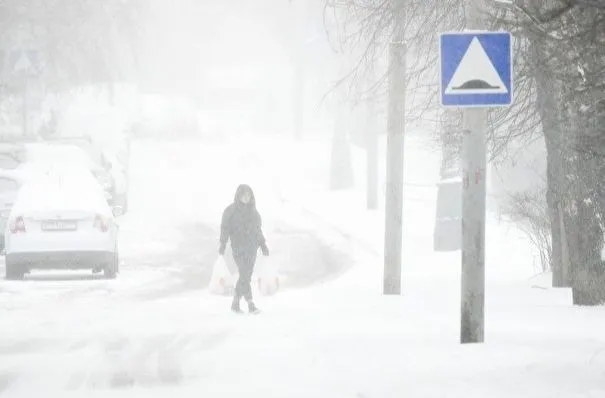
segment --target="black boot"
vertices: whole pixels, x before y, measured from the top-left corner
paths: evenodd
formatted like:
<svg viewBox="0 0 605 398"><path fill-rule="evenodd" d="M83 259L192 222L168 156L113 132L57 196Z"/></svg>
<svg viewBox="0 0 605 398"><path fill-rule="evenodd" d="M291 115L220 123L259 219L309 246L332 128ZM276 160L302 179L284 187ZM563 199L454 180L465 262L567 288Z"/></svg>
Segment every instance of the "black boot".
<svg viewBox="0 0 605 398"><path fill-rule="evenodd" d="M236 294L233 299L231 310L236 313L242 313L242 311L240 308L240 302L241 298L240 296Z"/></svg>
<svg viewBox="0 0 605 398"><path fill-rule="evenodd" d="M248 302L248 306L249 312L255 314L260 312L258 308L257 308L252 300L251 300L249 301Z"/></svg>

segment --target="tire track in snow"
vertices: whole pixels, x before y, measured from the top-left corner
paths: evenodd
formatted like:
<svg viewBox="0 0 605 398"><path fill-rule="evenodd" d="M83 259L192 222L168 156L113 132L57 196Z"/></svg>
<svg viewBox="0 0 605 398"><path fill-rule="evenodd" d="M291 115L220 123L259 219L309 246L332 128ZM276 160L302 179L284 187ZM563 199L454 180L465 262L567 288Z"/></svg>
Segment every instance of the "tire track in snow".
<svg viewBox="0 0 605 398"><path fill-rule="evenodd" d="M145 266L159 268L165 273L165 279L157 281L152 285L148 285L134 295L141 300L151 300L160 299L197 290L201 290L207 287L212 271L212 267L217 257L216 248L217 234L216 230L198 222L180 226L181 239L176 248L172 251L148 260Z"/></svg>
<svg viewBox="0 0 605 398"><path fill-rule="evenodd" d="M98 343L94 352L95 363L88 370L78 372L70 376L66 383L66 388L70 391L88 389L126 389L136 387L143 387L147 388L164 385L177 385L189 378L184 369L184 363L190 355L199 355L202 351L216 348L227 340L230 334L228 331L220 331L201 336L192 334L151 336L144 339L120 337Z"/></svg>
<svg viewBox="0 0 605 398"><path fill-rule="evenodd" d="M18 376L12 373L1 373L0 371L0 396L1 396L3 392L8 391L12 384L17 381L18 377Z"/></svg>

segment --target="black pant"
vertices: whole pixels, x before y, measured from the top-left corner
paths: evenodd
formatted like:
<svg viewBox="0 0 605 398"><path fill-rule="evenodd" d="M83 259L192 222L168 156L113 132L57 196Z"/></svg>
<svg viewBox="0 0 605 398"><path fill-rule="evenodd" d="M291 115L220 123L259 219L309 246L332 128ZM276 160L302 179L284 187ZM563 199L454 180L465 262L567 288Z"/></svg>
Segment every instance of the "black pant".
<svg viewBox="0 0 605 398"><path fill-rule="evenodd" d="M247 301L251 301L252 299L251 281L256 259L256 252L252 253L234 253L234 259L238 269L239 274L239 278L236 284L235 291L236 297L244 297Z"/></svg>

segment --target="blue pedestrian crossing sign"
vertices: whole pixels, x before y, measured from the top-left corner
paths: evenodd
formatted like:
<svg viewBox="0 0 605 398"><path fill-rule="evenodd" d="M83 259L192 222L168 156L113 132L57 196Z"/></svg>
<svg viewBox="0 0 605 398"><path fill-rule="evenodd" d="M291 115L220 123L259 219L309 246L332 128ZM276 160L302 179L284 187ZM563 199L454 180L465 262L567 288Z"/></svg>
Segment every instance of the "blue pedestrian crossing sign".
<svg viewBox="0 0 605 398"><path fill-rule="evenodd" d="M477 107L506 106L511 105L513 98L511 34L507 32L466 32L464 33L449 33L440 35L440 55L441 73L440 80L441 102L444 107Z"/></svg>

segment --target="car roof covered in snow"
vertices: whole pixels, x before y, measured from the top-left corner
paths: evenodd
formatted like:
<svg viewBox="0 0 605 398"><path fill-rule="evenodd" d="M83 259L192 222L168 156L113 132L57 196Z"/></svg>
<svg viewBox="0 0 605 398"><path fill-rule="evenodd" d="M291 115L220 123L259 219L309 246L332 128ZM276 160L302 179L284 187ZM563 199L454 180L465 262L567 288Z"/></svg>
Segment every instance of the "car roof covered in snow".
<svg viewBox="0 0 605 398"><path fill-rule="evenodd" d="M79 163L64 162L38 161L31 161L22 163L15 169L13 171L25 173L32 175L46 175L54 169L59 170L63 169L73 173L88 174L92 175L92 171Z"/></svg>
<svg viewBox="0 0 605 398"><path fill-rule="evenodd" d="M109 218L113 217L112 212L105 198L103 190L96 180L88 170L76 169L54 165L49 167L44 173L36 173L36 177L29 179L22 187L12 209L12 214L24 214L41 211L87 211L94 212Z"/></svg>

